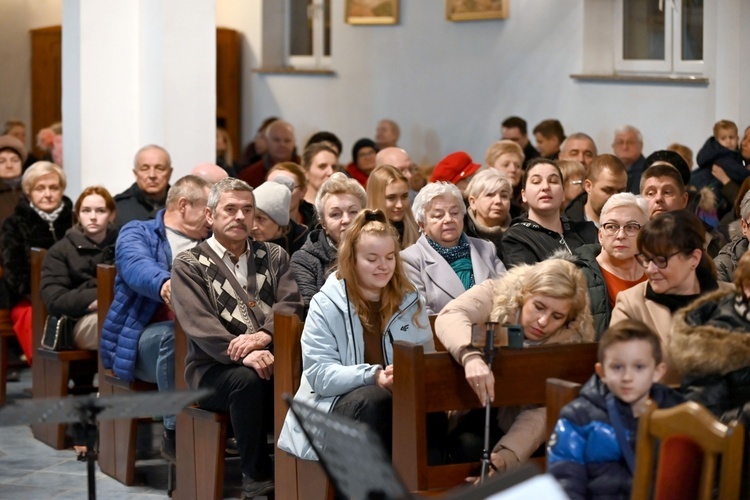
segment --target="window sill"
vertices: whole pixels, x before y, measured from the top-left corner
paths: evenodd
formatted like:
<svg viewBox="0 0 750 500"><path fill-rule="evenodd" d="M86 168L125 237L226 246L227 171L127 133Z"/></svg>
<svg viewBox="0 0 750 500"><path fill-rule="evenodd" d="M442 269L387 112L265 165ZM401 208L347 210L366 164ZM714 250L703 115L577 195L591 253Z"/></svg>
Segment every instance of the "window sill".
<svg viewBox="0 0 750 500"><path fill-rule="evenodd" d="M266 74L271 75L275 74L298 75L336 76L335 71L328 69L300 68L296 68L288 66L283 67L262 67L253 69L253 72L260 74Z"/></svg>
<svg viewBox="0 0 750 500"><path fill-rule="evenodd" d="M674 75L645 75L623 74L570 74L572 79L584 82L600 82L623 83L646 83L669 84L707 86L710 80L706 77Z"/></svg>

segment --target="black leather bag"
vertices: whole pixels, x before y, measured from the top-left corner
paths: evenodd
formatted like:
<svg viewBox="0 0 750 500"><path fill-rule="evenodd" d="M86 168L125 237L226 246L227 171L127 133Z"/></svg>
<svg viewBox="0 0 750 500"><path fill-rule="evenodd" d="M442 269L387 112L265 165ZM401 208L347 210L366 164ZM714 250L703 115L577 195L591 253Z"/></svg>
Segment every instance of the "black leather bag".
<svg viewBox="0 0 750 500"><path fill-rule="evenodd" d="M62 351L74 349L73 341L74 335L73 331L75 322L67 316L62 316L58 317L49 315L46 319L44 329L44 335L42 341L42 347L52 351Z"/></svg>

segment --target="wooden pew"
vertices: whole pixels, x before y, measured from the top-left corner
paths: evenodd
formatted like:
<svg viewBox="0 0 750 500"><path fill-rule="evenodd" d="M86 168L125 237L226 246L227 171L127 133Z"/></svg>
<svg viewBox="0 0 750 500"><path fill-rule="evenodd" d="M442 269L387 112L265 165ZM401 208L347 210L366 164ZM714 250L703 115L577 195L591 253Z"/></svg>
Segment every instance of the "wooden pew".
<svg viewBox="0 0 750 500"><path fill-rule="evenodd" d="M300 340L303 328L303 324L296 315L292 315L277 313L274 318L274 442L277 444L288 409L287 405L281 397L285 394L294 395L298 389L302 374L302 360ZM281 500L318 500L333 499L334 489L327 479L326 475L319 463L315 461L301 460L276 447L275 452L275 497Z"/></svg>
<svg viewBox="0 0 750 500"><path fill-rule="evenodd" d="M99 421L99 455L98 460L101 471L128 486L135 484L135 468L138 418ZM99 394L104 395L128 395L136 392L157 390L157 385L137 380L130 382L120 379L110 370L105 370L101 363L101 356L99 356ZM116 274L116 268L112 265L98 264L97 270L98 329L100 333L114 298L114 289Z"/></svg>
<svg viewBox="0 0 750 500"><path fill-rule="evenodd" d="M15 335L9 309L0 309L0 407L5 405L7 398L7 382L8 360L8 340Z"/></svg>
<svg viewBox="0 0 750 500"><path fill-rule="evenodd" d="M549 438L552 434L560 413L563 407L575 399L579 395L582 384L556 378L551 378L546 380L546 407L547 423L546 421L547 429L546 434Z"/></svg>
<svg viewBox="0 0 750 500"><path fill-rule="evenodd" d="M225 452L229 415L225 413L214 412L202 409L195 404L179 412L176 419L176 467L177 485L172 497L177 500L190 500L219 499L223 498L223 489L225 462ZM175 384L177 390L188 389L185 377L185 371L188 339L176 319L175 324Z"/></svg>
<svg viewBox="0 0 750 500"><path fill-rule="evenodd" d="M44 331L44 326L47 316L47 311L41 299L41 275L43 259L47 250L38 248L32 248L30 261L31 281L32 327L32 338L33 344L36 348L32 366L32 398L60 398L68 395L68 386L71 373L87 364L89 371L93 369L97 359L97 351L89 350L51 351L41 347ZM35 438L56 449L66 449L66 424L38 424L32 426L32 432Z"/></svg>
<svg viewBox="0 0 750 500"><path fill-rule="evenodd" d="M478 399L465 380L464 369L446 352L424 353L424 347L397 340L394 347L393 421L398 423L393 426L393 464L411 491L423 491L449 488L463 483L465 477L476 473L480 463L428 466L427 459L426 413L454 410L467 410L481 408ZM582 384L593 374L597 353L597 343L562 344L514 350L503 348L498 351L493 366L495 381L494 407L537 404L544 405L546 400L546 379L556 377Z"/></svg>

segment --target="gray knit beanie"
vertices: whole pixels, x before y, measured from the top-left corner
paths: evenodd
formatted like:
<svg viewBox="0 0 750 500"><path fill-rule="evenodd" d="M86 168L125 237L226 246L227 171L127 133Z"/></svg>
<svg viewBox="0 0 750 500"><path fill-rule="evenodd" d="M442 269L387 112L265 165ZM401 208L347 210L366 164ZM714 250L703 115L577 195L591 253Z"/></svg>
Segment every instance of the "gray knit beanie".
<svg viewBox="0 0 750 500"><path fill-rule="evenodd" d="M277 224L282 227L289 225L290 216L289 212L291 196L290 190L282 184L270 181L272 182L265 182L253 191L255 199L256 208L262 211Z"/></svg>

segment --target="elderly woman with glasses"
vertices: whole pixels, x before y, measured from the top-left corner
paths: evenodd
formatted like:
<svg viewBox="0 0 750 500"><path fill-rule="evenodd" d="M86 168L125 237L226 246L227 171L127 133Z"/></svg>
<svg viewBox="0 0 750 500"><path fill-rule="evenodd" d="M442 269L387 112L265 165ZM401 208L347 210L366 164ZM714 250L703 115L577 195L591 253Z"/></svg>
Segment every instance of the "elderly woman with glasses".
<svg viewBox="0 0 750 500"><path fill-rule="evenodd" d="M641 229L648 221L648 204L644 198L628 193L619 193L612 196L604 205L600 214L599 243L581 246L573 252L577 259L577 264L586 276L595 328L598 339L609 326L611 314L618 294L646 280L645 269L634 259L637 251L636 239Z"/></svg>
<svg viewBox="0 0 750 500"><path fill-rule="evenodd" d="M505 273L505 268L502 262L497 256L495 246L490 242L466 236L464 232L464 218L466 209L461 192L454 184L443 182L427 184L416 197L413 206L414 214L422 234L415 244L401 252L406 273L421 295L426 298L427 311L430 315L439 313L445 305L473 286L489 279L497 278Z"/></svg>
<svg viewBox="0 0 750 500"><path fill-rule="evenodd" d="M665 360L668 370L664 380L666 384L680 383L679 376L672 366L669 350L672 315L679 309L688 305L703 295L721 288L732 288L731 284L717 282L714 263L704 250L705 230L698 216L684 210L662 213L650 220L640 231L637 237L638 254L634 257L644 269L648 280L620 293L617 297L610 323L615 324L625 319L634 319L642 321L659 335L665 348Z"/></svg>

